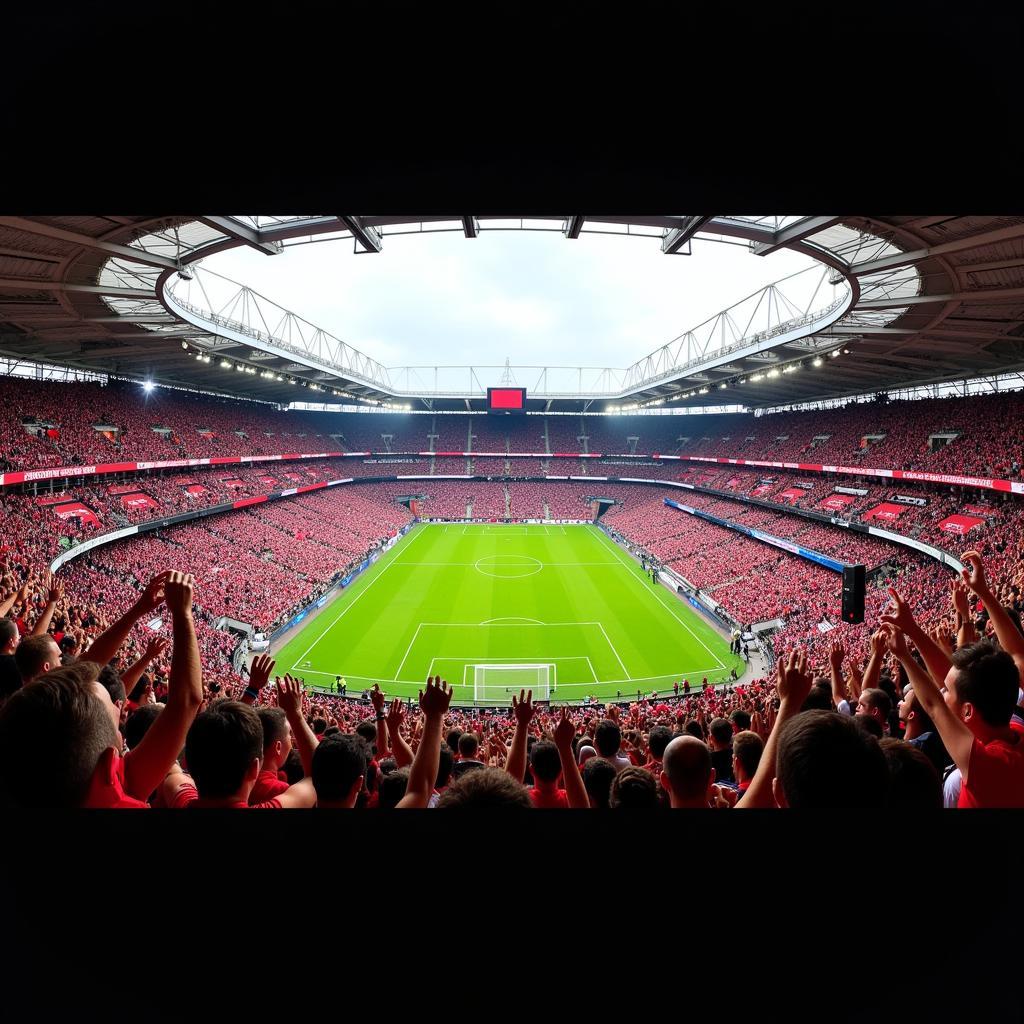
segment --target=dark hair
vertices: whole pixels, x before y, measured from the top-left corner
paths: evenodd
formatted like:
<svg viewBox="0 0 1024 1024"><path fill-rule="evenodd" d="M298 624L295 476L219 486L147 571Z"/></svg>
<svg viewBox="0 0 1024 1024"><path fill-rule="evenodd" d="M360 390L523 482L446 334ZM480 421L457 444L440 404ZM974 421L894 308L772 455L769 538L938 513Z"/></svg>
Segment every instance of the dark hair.
<svg viewBox="0 0 1024 1024"><path fill-rule="evenodd" d="M736 734L733 741L733 755L737 762L743 769L748 778L753 778L758 768L764 747L764 742L758 734L748 730L744 730Z"/></svg>
<svg viewBox="0 0 1024 1024"><path fill-rule="evenodd" d="M880 712L883 720L888 720L892 710L892 701L888 694L882 688L865 688L860 695L860 701L867 703L869 707Z"/></svg>
<svg viewBox="0 0 1024 1024"><path fill-rule="evenodd" d="M297 748L293 747L280 770L284 772L289 786L293 785L305 777L305 771L302 763L301 756Z"/></svg>
<svg viewBox="0 0 1024 1024"><path fill-rule="evenodd" d="M195 781L200 797L218 799L228 798L238 792L253 761L261 757L263 750L263 734L259 716L254 708L241 702L224 700L211 705L196 717L187 735L185 752L189 771Z"/></svg>
<svg viewBox="0 0 1024 1024"><path fill-rule="evenodd" d="M534 745L529 758L533 776L536 780L546 782L555 782L561 773L561 760L557 746L552 741L540 740Z"/></svg>
<svg viewBox="0 0 1024 1024"><path fill-rule="evenodd" d="M602 719L596 726L594 737L594 744L597 751L600 756L608 758L614 757L621 747L621 730L615 722L609 719Z"/></svg>
<svg viewBox="0 0 1024 1024"><path fill-rule="evenodd" d="M442 743L440 749L438 770L435 782L435 788L440 789L447 785L450 779L454 763L454 754L447 744Z"/></svg>
<svg viewBox="0 0 1024 1024"><path fill-rule="evenodd" d="M801 712L812 710L817 710L828 711L833 710L833 698L830 684L824 685L814 684L811 689L801 708Z"/></svg>
<svg viewBox="0 0 1024 1024"><path fill-rule="evenodd" d="M6 617L0 617L0 647L6 646L11 640L18 636L18 629L14 620Z"/></svg>
<svg viewBox="0 0 1024 1024"><path fill-rule="evenodd" d="M779 735L776 772L788 806L798 808L864 808L881 806L885 800L888 783L888 769L877 739L856 724L852 717L831 711L809 711L798 714L783 725Z"/></svg>
<svg viewBox="0 0 1024 1024"><path fill-rule="evenodd" d="M882 725L875 717L868 715L858 715L854 716L854 724L861 730L879 740L883 738L884 734L884 730Z"/></svg>
<svg viewBox="0 0 1024 1024"><path fill-rule="evenodd" d="M126 691L119 672L111 664L107 664L101 669L98 680L108 692L112 702L116 704L126 700Z"/></svg>
<svg viewBox="0 0 1024 1024"><path fill-rule="evenodd" d="M146 675L142 675L136 683L128 697L133 702L137 704L141 701L145 694L146 687L151 682Z"/></svg>
<svg viewBox="0 0 1024 1024"><path fill-rule="evenodd" d="M648 748L652 757L660 760L663 755L665 749L671 741L673 737L672 730L666 726L655 726L650 731L648 738Z"/></svg>
<svg viewBox="0 0 1024 1024"><path fill-rule="evenodd" d="M1007 726L1017 704L1020 685L1020 676L1013 658L990 641L980 641L954 652L951 662L958 671L955 680L956 699L961 703L971 703L986 724L996 728Z"/></svg>
<svg viewBox="0 0 1024 1024"><path fill-rule="evenodd" d="M37 677L43 670L44 665L48 663L52 650L51 645L55 646L55 642L49 633L35 636L28 636L21 641L15 651L14 657L18 669L23 681L29 681ZM53 667L58 667L59 661Z"/></svg>
<svg viewBox="0 0 1024 1024"><path fill-rule="evenodd" d="M624 769L615 776L609 795L609 807L613 809L621 808L632 809L651 809L660 807L657 781L652 773L640 767L630 767Z"/></svg>
<svg viewBox="0 0 1024 1024"><path fill-rule="evenodd" d="M707 793L711 782L712 760L710 748L704 742L692 737L677 737L666 750L663 762L663 770L668 778L673 793L683 799L696 799Z"/></svg>
<svg viewBox="0 0 1024 1024"><path fill-rule="evenodd" d="M327 721L321 717L315 717L312 722L312 730L317 736L321 736L326 731L327 725Z"/></svg>
<svg viewBox="0 0 1024 1024"><path fill-rule="evenodd" d="M131 713L124 724L123 731L124 739L130 751L137 747L156 719L164 709L163 704L147 704L141 706Z"/></svg>
<svg viewBox="0 0 1024 1024"><path fill-rule="evenodd" d="M731 745L733 737L733 731L731 722L725 718L717 717L710 722L709 731L710 736L718 743L727 746Z"/></svg>
<svg viewBox="0 0 1024 1024"><path fill-rule="evenodd" d="M409 766L395 770L385 775L378 788L378 807L382 809L393 809L405 795L408 787L410 772Z"/></svg>
<svg viewBox="0 0 1024 1024"><path fill-rule="evenodd" d="M458 750L459 740L462 734L462 730L458 728L453 728L448 731L445 742L453 753Z"/></svg>
<svg viewBox="0 0 1024 1024"><path fill-rule="evenodd" d="M683 730L683 734L692 736L702 741L704 740L704 731L699 722L694 719L689 719L684 725Z"/></svg>
<svg viewBox="0 0 1024 1024"><path fill-rule="evenodd" d="M98 677L100 665L85 661L52 671L16 691L0 708L0 805L53 808L80 806L85 799L98 761L107 748L118 748L118 734L108 711L92 691L90 684Z"/></svg>
<svg viewBox="0 0 1024 1024"><path fill-rule="evenodd" d="M458 749L461 756L470 759L477 753L478 747L478 741L476 735L471 732L465 732L460 735L458 742Z"/></svg>
<svg viewBox="0 0 1024 1024"><path fill-rule="evenodd" d="M256 709L263 732L263 750L265 751L275 742L279 741L284 742L288 735L289 727L286 714L282 708L273 706L262 706Z"/></svg>
<svg viewBox="0 0 1024 1024"><path fill-rule="evenodd" d="M736 709L730 714L729 718L737 733L749 730L751 723L751 716L747 711L740 709Z"/></svg>
<svg viewBox="0 0 1024 1024"><path fill-rule="evenodd" d="M78 649L78 640L73 634L65 634L60 641L59 646L62 654L72 654ZM1 637L0 639L0 647L5 642ZM1 634L3 629L0 629Z"/></svg>
<svg viewBox="0 0 1024 1024"><path fill-rule="evenodd" d="M904 701L909 696L913 695L913 702L912 711L916 718L922 725L922 732L935 732L935 727L934 722L913 690L912 686L908 684L909 688L909 692L904 695Z"/></svg>
<svg viewBox="0 0 1024 1024"><path fill-rule="evenodd" d="M379 761L379 765L380 771L383 776L389 775L398 769L397 759L393 756L387 756Z"/></svg>
<svg viewBox="0 0 1024 1024"><path fill-rule="evenodd" d="M929 758L915 746L895 738L884 738L879 743L888 767L889 783L885 806L895 808L943 808L943 790L938 774Z"/></svg>
<svg viewBox="0 0 1024 1024"><path fill-rule="evenodd" d="M610 791L617 774L615 767L609 760L598 756L589 758L584 764L581 771L582 778L592 807L599 808L609 808Z"/></svg>
<svg viewBox="0 0 1024 1024"><path fill-rule="evenodd" d="M532 803L525 787L506 772L497 768L485 766L477 770L468 772L460 777L440 795L437 808L477 809L482 808L532 808Z"/></svg>
<svg viewBox="0 0 1024 1024"><path fill-rule="evenodd" d="M373 721L366 720L359 723L355 728L355 732L365 740L371 752L376 755L376 727Z"/></svg>

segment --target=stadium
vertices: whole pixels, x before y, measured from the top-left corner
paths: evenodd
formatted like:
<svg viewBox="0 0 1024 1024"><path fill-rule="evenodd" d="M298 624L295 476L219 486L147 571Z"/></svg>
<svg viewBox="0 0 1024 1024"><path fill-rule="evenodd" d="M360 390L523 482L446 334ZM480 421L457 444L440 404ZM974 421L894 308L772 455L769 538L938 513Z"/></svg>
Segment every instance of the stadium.
<svg viewBox="0 0 1024 1024"><path fill-rule="evenodd" d="M1024 580L1024 218L991 216L82 216L0 216L0 501L2 505L0 774L6 802L35 806L408 807L503 804L541 807L1024 806L1021 591ZM531 232L547 246L574 247L597 235L683 264L726 245L769 281L620 366L591 366L578 348L554 351L545 366L492 357L483 365L395 365L224 270L241 253L272 277L298 253L339 248L369 265L411 236L471 247L492 236ZM33 735L67 734L71 756L29 787L21 779ZM772 278L781 258L800 259L800 269Z"/></svg>

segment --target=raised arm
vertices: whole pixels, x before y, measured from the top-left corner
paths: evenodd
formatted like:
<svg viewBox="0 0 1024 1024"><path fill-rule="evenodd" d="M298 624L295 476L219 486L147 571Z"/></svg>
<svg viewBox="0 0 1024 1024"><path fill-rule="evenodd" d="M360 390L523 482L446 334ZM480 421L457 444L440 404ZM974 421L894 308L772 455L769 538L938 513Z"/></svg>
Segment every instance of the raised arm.
<svg viewBox="0 0 1024 1024"><path fill-rule="evenodd" d="M424 720L423 732L411 769L406 793L396 806L399 808L427 808L438 774L442 730L444 718L450 704L453 692L446 682L437 677L428 680L426 690L420 691L419 700Z"/></svg>
<svg viewBox="0 0 1024 1024"><path fill-rule="evenodd" d="M970 608L970 590L961 579L953 579L950 584L953 609L957 617L957 647L961 648L977 641L978 638Z"/></svg>
<svg viewBox="0 0 1024 1024"><path fill-rule="evenodd" d="M125 756L125 788L128 793L140 799L146 800L164 779L184 747L187 733L203 701L202 671L192 612L193 576L174 571L165 574L160 584L161 600L166 599L172 622L173 650L168 693L164 708L137 747Z"/></svg>
<svg viewBox="0 0 1024 1024"><path fill-rule="evenodd" d="M882 623L895 626L897 630L905 634L915 644L923 659L928 672L934 680L943 680L951 667L951 662L948 655L919 625L915 620L909 605L893 588L889 588L889 593L892 598L892 611L880 617ZM889 630L882 634L888 647Z"/></svg>
<svg viewBox="0 0 1024 1024"><path fill-rule="evenodd" d="M527 742L529 725L535 713L532 701L532 690L528 691L521 690L518 702L514 694L512 698L512 708L516 723L515 731L509 752L505 771L522 784L524 779L527 759Z"/></svg>
<svg viewBox="0 0 1024 1024"><path fill-rule="evenodd" d="M311 776L313 755L319 741L302 714L302 706L303 684L286 673L283 679L276 679L278 704L285 712L303 768L305 777Z"/></svg>
<svg viewBox="0 0 1024 1024"><path fill-rule="evenodd" d="M830 645L829 652L829 659L833 701L837 709L841 702L847 699L842 671L842 664L846 656L846 652L841 640Z"/></svg>
<svg viewBox="0 0 1024 1024"><path fill-rule="evenodd" d="M390 741L386 721L386 696L381 690L379 684L375 683L373 688L370 692L370 697L375 713L377 736L377 757L379 761L391 753Z"/></svg>
<svg viewBox="0 0 1024 1024"><path fill-rule="evenodd" d="M169 645L169 641L165 638L157 637L148 642L143 655L131 666L120 675L124 685L126 694L130 695L148 665L162 655Z"/></svg>
<svg viewBox="0 0 1024 1024"><path fill-rule="evenodd" d="M405 708L401 698L393 698L387 716L387 730L391 745L391 751L394 756L398 769L411 765L414 759L414 753L411 747L401 734L401 726L405 716Z"/></svg>
<svg viewBox="0 0 1024 1024"><path fill-rule="evenodd" d="M6 616L12 609L15 605L26 602L29 590L29 584L27 580L20 588L16 587L12 592L10 596L0 601L0 617Z"/></svg>
<svg viewBox="0 0 1024 1024"><path fill-rule="evenodd" d="M562 767L562 775L567 798L568 806L573 809L590 807L589 798L573 752L572 745L576 730L568 714L568 708L563 706L560 711L560 716L554 731L554 741L558 749Z"/></svg>
<svg viewBox="0 0 1024 1024"><path fill-rule="evenodd" d="M1000 645L1013 659L1024 681L1024 636L1018 631L1010 617L987 583L980 554L972 549L962 555L966 565L961 574L963 581L985 606Z"/></svg>
<svg viewBox="0 0 1024 1024"><path fill-rule="evenodd" d="M249 681L241 699L242 703L254 705L260 693L267 685L276 662L267 653L255 657L249 669Z"/></svg>
<svg viewBox="0 0 1024 1024"><path fill-rule="evenodd" d="M876 687L881 673L884 655L886 650L885 634L879 629L872 636L870 642L870 653L862 682L862 689Z"/></svg>
<svg viewBox="0 0 1024 1024"><path fill-rule="evenodd" d="M803 652L792 650L785 664L781 656L776 663L776 685L780 700L780 706L771 732L765 745L757 771L747 791L737 803L735 808L774 808L776 804L773 793L773 781L776 774L776 757L780 730L791 718L798 714L811 689L812 677L806 670L806 658Z"/></svg>
<svg viewBox="0 0 1024 1024"><path fill-rule="evenodd" d="M887 644L902 664L912 685L915 696L936 727L947 751L961 771L963 779L967 780L970 756L975 738L966 724L957 717L945 702L938 683L917 662L911 655L904 633L893 623L886 625L887 633Z"/></svg>
<svg viewBox="0 0 1024 1024"><path fill-rule="evenodd" d="M63 584L55 580L52 574L47 573L47 602L43 611L38 618L33 627L30 635L41 635L47 632L53 617L57 604L64 596Z"/></svg>
<svg viewBox="0 0 1024 1024"><path fill-rule="evenodd" d="M96 662L102 665L109 664L128 635L136 621L144 615L154 611L164 600L164 588L167 580L174 574L170 571L164 571L152 579L138 599L123 616L101 634L82 655L82 659ZM191 623L191 611L188 617ZM183 575L177 572L178 578Z"/></svg>

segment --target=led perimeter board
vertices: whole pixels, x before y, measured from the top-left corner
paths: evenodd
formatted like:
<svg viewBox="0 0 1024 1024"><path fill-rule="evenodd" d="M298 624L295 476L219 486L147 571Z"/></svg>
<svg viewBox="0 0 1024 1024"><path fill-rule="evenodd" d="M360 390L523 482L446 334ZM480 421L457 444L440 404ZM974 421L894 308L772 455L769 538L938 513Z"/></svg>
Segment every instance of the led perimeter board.
<svg viewBox="0 0 1024 1024"><path fill-rule="evenodd" d="M526 388L510 388L504 387L496 388L488 387L487 392L487 412L494 414L506 414L523 415L526 411Z"/></svg>

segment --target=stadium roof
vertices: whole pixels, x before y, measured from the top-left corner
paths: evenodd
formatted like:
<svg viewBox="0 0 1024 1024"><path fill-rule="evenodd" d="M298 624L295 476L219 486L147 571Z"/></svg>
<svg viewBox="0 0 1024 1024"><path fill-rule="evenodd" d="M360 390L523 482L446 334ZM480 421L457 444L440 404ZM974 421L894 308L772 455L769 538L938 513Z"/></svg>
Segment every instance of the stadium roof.
<svg viewBox="0 0 1024 1024"><path fill-rule="evenodd" d="M686 250L693 236L738 240L761 257L786 246L814 258L817 284L808 301L794 301L789 281L770 285L628 367L516 368L516 382L529 388L531 409L560 411L727 405L773 407L1024 369L1024 218L987 216L847 217L568 216L525 220L482 216L416 218L326 215L266 217L0 217L0 355L283 403L312 399L300 386L324 392L324 399L447 409L482 409L487 379L481 368L461 367L458 375L428 374L420 368L391 368L239 284L219 277L199 262L230 247L249 246L273 259L289 245L330 238L346 239L371 258L395 232L461 231L468 239L485 230L525 229L560 232L569 240L589 230L624 234L623 245L659 244L667 256Z"/></svg>

